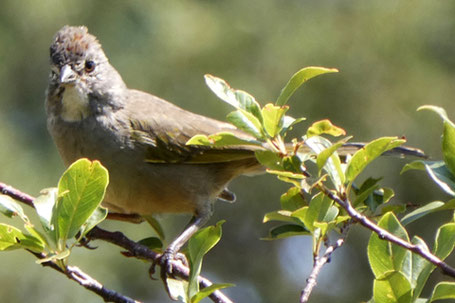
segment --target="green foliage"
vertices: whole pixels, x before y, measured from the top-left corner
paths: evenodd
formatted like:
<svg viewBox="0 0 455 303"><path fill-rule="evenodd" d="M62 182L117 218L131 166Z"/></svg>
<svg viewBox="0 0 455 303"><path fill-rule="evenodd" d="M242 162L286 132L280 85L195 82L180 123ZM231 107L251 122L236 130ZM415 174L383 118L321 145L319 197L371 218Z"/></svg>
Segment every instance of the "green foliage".
<svg viewBox="0 0 455 303"><path fill-rule="evenodd" d="M13 226L6 224L0 224L0 250L5 250L21 248L30 250L36 253L41 253L44 257L37 262L54 261L63 269L72 248L77 242L70 243L69 240L77 235L79 239L105 218L108 211L100 206L108 183L108 171L97 161L90 161L86 159L79 159L68 168L60 179L58 188L49 188L42 191L40 195L33 202L36 211L41 223L42 231L36 228L30 221L17 201L5 196L0 196L0 211L8 217L17 216L24 222L24 232Z"/></svg>
<svg viewBox="0 0 455 303"><path fill-rule="evenodd" d="M289 81L275 104L267 104L262 108L252 95L231 88L224 80L211 76L206 76L207 84L218 97L237 108L235 112L228 115L228 120L238 128L247 132L255 137L254 144L264 148L256 151L257 160L267 168L267 172L290 184L291 188L281 197L281 209L265 214L263 222L278 222L264 239L272 240L295 236L311 236L313 240L313 253L316 257L331 233L341 231L352 218L346 214L346 205L353 207L358 214L376 215L378 228L391 233L408 243L418 245L426 253L444 259L454 250L454 223L445 224L438 229L433 251L417 236L410 238L404 226L434 212L455 209L455 202L432 202L404 215L400 222L397 215L407 209L405 205L390 202L395 195L393 189L380 187L381 178L368 177L359 188L356 184L360 176L373 161L382 155L402 145L406 140L396 137L384 137L373 140L357 150L344 149L344 145L351 137L343 138L334 143L325 136L345 136L346 132L326 119L312 123L301 140L292 138L291 143L286 143L286 120L300 122L304 119L286 119L285 113L290 109L286 103L298 87L313 76L337 70L311 67L300 70ZM420 294L435 266L423 257L387 240L387 236L380 233L371 235L367 250L371 268L375 276L372 302L378 303L409 302L431 302L440 298L452 298L455 294L455 286L442 282L436 286L430 299L420 298ZM442 108L427 106L422 108L437 112L445 122L442 143L444 161L432 161L419 160L406 165L401 172L413 169L426 170L434 182L450 195L455 195L455 178L452 173L455 169L455 128ZM241 144L243 139L237 138L232 134L228 136L218 134L214 136L195 136L188 143L219 147L226 145ZM329 192L333 193L341 202L332 197Z"/></svg>

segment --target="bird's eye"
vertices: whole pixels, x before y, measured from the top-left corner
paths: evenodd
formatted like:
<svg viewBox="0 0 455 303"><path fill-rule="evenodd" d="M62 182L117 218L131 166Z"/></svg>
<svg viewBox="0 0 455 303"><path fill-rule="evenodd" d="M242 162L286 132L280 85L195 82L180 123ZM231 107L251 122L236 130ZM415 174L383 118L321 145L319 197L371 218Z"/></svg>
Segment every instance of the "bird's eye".
<svg viewBox="0 0 455 303"><path fill-rule="evenodd" d="M87 60L85 63L85 71L88 72L92 72L95 68L95 63L93 61Z"/></svg>

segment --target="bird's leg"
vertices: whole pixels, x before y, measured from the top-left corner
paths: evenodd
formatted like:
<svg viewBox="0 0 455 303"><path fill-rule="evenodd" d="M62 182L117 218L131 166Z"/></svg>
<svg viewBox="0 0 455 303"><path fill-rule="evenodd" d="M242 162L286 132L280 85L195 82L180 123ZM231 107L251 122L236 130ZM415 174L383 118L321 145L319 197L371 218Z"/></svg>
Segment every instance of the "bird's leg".
<svg viewBox="0 0 455 303"><path fill-rule="evenodd" d="M164 283L167 291L169 292L167 284L167 280L168 276L172 276L172 266L171 261L177 259L181 259L183 263L186 263L186 258L183 256L177 256L178 252L185 243L207 222L211 215L211 212L202 212L201 214L197 214L192 218L187 226L183 232L174 240L171 243L165 250L161 256L159 262L161 267L160 276ZM154 271L154 265L152 265L151 272L152 274Z"/></svg>

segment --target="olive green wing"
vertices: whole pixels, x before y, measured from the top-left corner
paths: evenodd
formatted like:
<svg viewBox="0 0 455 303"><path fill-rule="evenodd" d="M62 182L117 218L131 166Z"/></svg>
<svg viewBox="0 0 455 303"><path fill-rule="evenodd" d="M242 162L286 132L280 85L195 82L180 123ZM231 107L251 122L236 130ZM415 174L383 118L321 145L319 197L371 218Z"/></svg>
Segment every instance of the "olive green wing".
<svg viewBox="0 0 455 303"><path fill-rule="evenodd" d="M168 102L153 96L136 91L132 91L139 94L145 94L134 99L144 101L144 97L148 97L147 103L132 102L128 106L139 106L145 109L139 113L135 110L134 115L130 115L129 119L130 123L131 137L135 144L145 149L146 161L153 163L179 163L194 164L217 163L227 162L255 158L254 151L262 148L259 146L245 145L222 147L213 147L198 145L187 145L186 143L189 139L198 134L209 135L221 132L230 132L244 139L251 139L250 136L238 130L233 125L186 111Z"/></svg>

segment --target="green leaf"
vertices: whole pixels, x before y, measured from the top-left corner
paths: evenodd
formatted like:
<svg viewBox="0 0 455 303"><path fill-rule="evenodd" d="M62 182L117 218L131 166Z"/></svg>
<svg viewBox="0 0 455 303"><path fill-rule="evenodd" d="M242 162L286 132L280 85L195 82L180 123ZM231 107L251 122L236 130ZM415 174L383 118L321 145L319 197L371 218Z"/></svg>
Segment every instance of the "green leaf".
<svg viewBox="0 0 455 303"><path fill-rule="evenodd" d="M212 248L217 244L221 237L221 226L225 221L220 221L214 226L209 226L200 230L195 234L191 237L188 243L188 252L190 267L190 272L188 288L188 298L192 298L196 294L199 292L199 288L198 277L201 271L202 261L205 254Z"/></svg>
<svg viewBox="0 0 455 303"><path fill-rule="evenodd" d="M376 233L372 233L369 242L367 250L370 265L376 278L380 277L390 271L401 271L402 269L403 262L406 256L410 252L403 248L397 245L381 239L379 237ZM400 224L400 223L393 213L390 212L385 214L378 223L378 226L386 230L400 238L406 241L409 241L407 232Z"/></svg>
<svg viewBox="0 0 455 303"><path fill-rule="evenodd" d="M255 151L255 156L259 163L268 168L274 170L283 170L282 163L282 159L278 154L268 150L261 151L263 150L257 150L259 151Z"/></svg>
<svg viewBox="0 0 455 303"><path fill-rule="evenodd" d="M413 253L411 256L412 268L410 278L412 288L414 289L413 294L413 298L416 299L419 297L426 282L432 271L434 270L435 266L428 261L417 254ZM427 244L420 238L415 235L412 240L412 244L421 246L423 248L427 251L429 251Z"/></svg>
<svg viewBox="0 0 455 303"><path fill-rule="evenodd" d="M453 251L455 244L455 223L449 223L440 227L437 232L436 237L434 248L434 254L442 260L443 260Z"/></svg>
<svg viewBox="0 0 455 303"><path fill-rule="evenodd" d="M148 237L137 242L140 244L146 246L150 249L153 250L160 249L163 247L163 243L160 238L156 237Z"/></svg>
<svg viewBox="0 0 455 303"><path fill-rule="evenodd" d="M401 171L400 174L402 174L407 171L410 170L425 170L425 161L421 160L417 160L410 163L405 164L405 165Z"/></svg>
<svg viewBox="0 0 455 303"><path fill-rule="evenodd" d="M10 218L14 216L18 216L25 222L29 222L28 218L25 214L22 207L19 204L19 203L10 197L5 195L0 194L0 212L4 214L6 216Z"/></svg>
<svg viewBox="0 0 455 303"><path fill-rule="evenodd" d="M425 168L428 174L433 181L443 190L450 195L455 196L455 177L449 170L443 161L424 161Z"/></svg>
<svg viewBox="0 0 455 303"><path fill-rule="evenodd" d="M253 96L244 91L232 89L223 79L207 74L206 73L205 78L206 83L211 90L222 100L236 108L244 110L254 116L261 122L263 121L261 113L260 106L257 102Z"/></svg>
<svg viewBox="0 0 455 303"><path fill-rule="evenodd" d="M34 206L39 217L44 230L46 233L50 233L50 237L55 241L55 236L52 234L55 232L55 228L52 224L52 219L54 208L57 202L58 196L58 188L49 188L41 190L40 194L33 202Z"/></svg>
<svg viewBox="0 0 455 303"><path fill-rule="evenodd" d="M283 210L292 211L296 210L306 205L307 204L301 192L300 188L296 187L291 187L286 193L281 196L280 200L281 206Z"/></svg>
<svg viewBox="0 0 455 303"><path fill-rule="evenodd" d="M264 106L262 110L263 121L264 127L269 136L273 138L281 132L283 126L284 120L284 115L290 107L285 106L279 107L281 106L276 106L270 103Z"/></svg>
<svg viewBox="0 0 455 303"><path fill-rule="evenodd" d="M153 229L157 234L159 238L160 238L162 242L165 238L164 230L161 225L159 221L152 215L144 215L142 216Z"/></svg>
<svg viewBox="0 0 455 303"><path fill-rule="evenodd" d="M259 140L264 138L262 126L261 122L252 114L242 109L238 109L237 111L232 112L227 115L227 120L238 128L252 135Z"/></svg>
<svg viewBox="0 0 455 303"><path fill-rule="evenodd" d="M268 173L282 177L294 179L301 180L305 178L306 178L306 176L302 174L294 173L286 171L272 170L267 170Z"/></svg>
<svg viewBox="0 0 455 303"><path fill-rule="evenodd" d="M338 70L333 68L329 68L317 67L312 66L310 67L306 67L300 70L294 74L282 90L275 104L279 106L285 105L296 90L304 83L308 80L312 78L322 74L329 73L338 72Z"/></svg>
<svg viewBox="0 0 455 303"><path fill-rule="evenodd" d="M442 138L442 147L443 157L446 164L452 175L455 175L455 127L452 123L444 122L444 126Z"/></svg>
<svg viewBox="0 0 455 303"><path fill-rule="evenodd" d="M106 219L108 212L107 208L105 208L100 205L95 210L92 214L82 226L80 230L80 237L84 236L92 229L97 225Z"/></svg>
<svg viewBox="0 0 455 303"><path fill-rule="evenodd" d="M439 282L435 287L433 291L433 293L431 297L430 302L433 302L437 300L451 299L455 299L455 283L453 282Z"/></svg>
<svg viewBox="0 0 455 303"><path fill-rule="evenodd" d="M334 125L329 120L325 119L326 120L321 120L314 123L308 128L307 133L307 137L309 138L313 136L319 136L324 134L331 135L336 137L337 136L346 135L346 134L345 130Z"/></svg>
<svg viewBox="0 0 455 303"><path fill-rule="evenodd" d="M286 225L281 225L277 227L273 228L269 231L269 237L265 238L261 238L264 240L272 240L281 239L294 236L311 235L311 233L304 227L300 225L292 224L284 224Z"/></svg>
<svg viewBox="0 0 455 303"><path fill-rule="evenodd" d="M428 214L433 213L439 211L451 209L455 209L455 199L453 199L445 203L440 201L435 201L427 204L421 207L416 209L405 216L401 219L401 221L402 225L406 225Z"/></svg>
<svg viewBox="0 0 455 303"><path fill-rule="evenodd" d="M424 110L429 110L434 112L438 114L443 121L448 123L455 127L455 124L449 119L447 114L445 110L441 107L429 105L423 105L425 106L420 106L417 110L417 111Z"/></svg>
<svg viewBox="0 0 455 303"><path fill-rule="evenodd" d="M406 141L395 137L382 137L371 142L366 145L361 149L358 150L352 157L347 166L346 171L346 180L350 182L354 181L359 174L364 170L366 166L372 162L375 159L380 156L385 152L401 145Z"/></svg>
<svg viewBox="0 0 455 303"><path fill-rule="evenodd" d="M213 134L208 136L204 135L198 135L194 136L187 141L185 145L199 145L217 147L231 146L233 145L237 146L238 145L261 145L260 141L252 140L248 140L242 139L229 132L219 132L221 133Z"/></svg>
<svg viewBox="0 0 455 303"><path fill-rule="evenodd" d="M408 280L401 272L397 271L389 271L374 281L373 292L374 303L412 303L412 294L410 282Z"/></svg>
<svg viewBox="0 0 455 303"><path fill-rule="evenodd" d="M311 231L314 231L317 226L315 226L315 222L329 222L335 219L338 214L338 208L333 206L333 201L326 196L321 193L317 193L310 202L309 207L305 207L300 209L293 212L292 215L293 216L300 219L304 223L306 228Z"/></svg>
<svg viewBox="0 0 455 303"><path fill-rule="evenodd" d="M272 221L288 222L290 223L301 224L301 221L297 218L293 217L291 211L282 210L278 210L278 211L269 212L265 214L263 219L263 223L266 223Z"/></svg>
<svg viewBox="0 0 455 303"><path fill-rule="evenodd" d="M60 199L56 207L56 211L53 219L57 232L59 249L63 249L67 239L74 237L80 230L80 229L92 215L103 200L108 182L108 171L97 161L92 162L86 159L80 159L72 164L65 172L61 178L58 185Z"/></svg>
<svg viewBox="0 0 455 303"><path fill-rule="evenodd" d="M211 286L204 288L201 290L191 298L191 303L197 303L201 301L203 299L207 297L215 291L217 290L235 286L236 285L228 283L225 283L221 284L212 284Z"/></svg>
<svg viewBox="0 0 455 303"><path fill-rule="evenodd" d="M318 167L319 173L323 165L330 178L337 189L341 189L345 181L345 177L343 169L342 170L340 159L336 153L335 154L337 148L345 142L341 141L333 145L330 141L323 137L317 136L313 136L305 141L305 144L314 152L318 155L316 160Z"/></svg>
<svg viewBox="0 0 455 303"><path fill-rule="evenodd" d="M377 183L383 178L374 178L370 177L363 182L359 189L355 191L356 197L353 203L352 203L354 207L356 207L366 200L375 190L379 188L379 186Z"/></svg>
<svg viewBox="0 0 455 303"><path fill-rule="evenodd" d="M287 132L291 130L297 124L307 119L302 117L296 119L286 115L283 118L283 124L281 132L281 136L286 136Z"/></svg>
<svg viewBox="0 0 455 303"><path fill-rule="evenodd" d="M167 278L166 281L169 292L169 296L174 300L176 301L178 300L187 303L190 301L185 297L187 296L188 282L184 280L180 280L169 278Z"/></svg>
<svg viewBox="0 0 455 303"><path fill-rule="evenodd" d="M32 251L37 253L42 252L44 248L44 244L41 240L30 235L25 234L20 230L13 226L1 223L0 224L0 251L18 249L22 248L23 249L28 249Z"/></svg>

